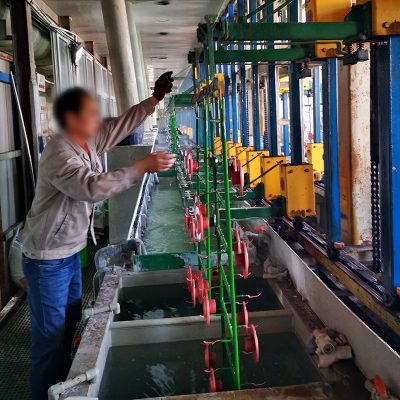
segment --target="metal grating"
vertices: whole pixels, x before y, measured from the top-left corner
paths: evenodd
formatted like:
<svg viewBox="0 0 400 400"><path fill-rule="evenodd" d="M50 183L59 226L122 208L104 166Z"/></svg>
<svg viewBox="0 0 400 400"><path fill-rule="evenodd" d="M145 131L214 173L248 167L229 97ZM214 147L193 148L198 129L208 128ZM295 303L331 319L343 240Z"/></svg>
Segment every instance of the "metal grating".
<svg viewBox="0 0 400 400"><path fill-rule="evenodd" d="M30 336L30 325L27 301L24 301L18 308L15 313L8 319L0 330L0 400L30 400L29 377L29 358ZM85 308L91 305L93 298L93 276L95 271L94 262L94 254L98 248L93 246L89 248L89 265L87 269L82 270L83 297L82 301ZM80 335L84 328L84 323L80 323L77 329L77 335Z"/></svg>

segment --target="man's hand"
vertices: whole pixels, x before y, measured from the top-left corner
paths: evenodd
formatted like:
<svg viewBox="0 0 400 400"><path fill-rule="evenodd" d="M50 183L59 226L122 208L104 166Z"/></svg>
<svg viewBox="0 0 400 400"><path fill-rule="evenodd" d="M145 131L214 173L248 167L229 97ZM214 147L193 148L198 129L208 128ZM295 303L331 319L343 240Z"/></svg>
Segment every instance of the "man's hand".
<svg viewBox="0 0 400 400"><path fill-rule="evenodd" d="M173 85L174 80L172 77L173 72L171 71L170 71L163 74L159 77L155 83L153 95L158 101L162 101L167 93L171 93Z"/></svg>
<svg viewBox="0 0 400 400"><path fill-rule="evenodd" d="M171 154L165 151L161 151L163 152L158 152L152 153L144 158L137 161L135 165L139 173L143 175L146 173L153 173L166 171L172 168L175 162L176 158L175 154Z"/></svg>

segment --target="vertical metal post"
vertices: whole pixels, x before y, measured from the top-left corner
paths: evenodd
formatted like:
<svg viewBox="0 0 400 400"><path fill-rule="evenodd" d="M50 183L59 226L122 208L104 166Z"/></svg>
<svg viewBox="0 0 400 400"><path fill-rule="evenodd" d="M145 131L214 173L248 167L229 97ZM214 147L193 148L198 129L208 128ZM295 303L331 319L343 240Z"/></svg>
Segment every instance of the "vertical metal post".
<svg viewBox="0 0 400 400"><path fill-rule="evenodd" d="M231 67L231 86L232 94L231 98L232 108L232 131L233 141L236 145L238 142L238 121L237 98L237 75L236 64L232 62ZM230 3L228 6L228 12L229 22L234 22L235 20L234 7L234 3ZM230 49L233 50L235 49L235 45L233 42L230 46ZM227 138L229 133L226 133Z"/></svg>
<svg viewBox="0 0 400 400"><path fill-rule="evenodd" d="M224 108L225 112L225 132L227 140L230 141L231 139L231 124L230 107L229 86L230 77L229 72L229 65L225 64L224 64L223 68L224 78L224 89L225 95L224 100L225 104ZM228 18L226 16L222 16L220 20L224 21ZM220 116L221 114L221 108L220 110Z"/></svg>
<svg viewBox="0 0 400 400"><path fill-rule="evenodd" d="M399 296L400 280L400 193L400 61L400 36L392 36L372 43L371 56L371 88L372 110L371 124L373 139L376 139L379 147L379 189L381 230L380 234L381 242L381 260L383 283L387 292L389 303L395 290Z"/></svg>
<svg viewBox="0 0 400 400"><path fill-rule="evenodd" d="M321 109L320 86L320 70L318 66L313 69L313 102L314 136L314 143L321 143Z"/></svg>
<svg viewBox="0 0 400 400"><path fill-rule="evenodd" d="M240 85L241 93L240 97L241 111L241 135L242 139L241 142L243 146L248 146L249 144L248 128L247 113L247 101L246 78L246 68L245 63L241 62L240 65ZM244 0L238 0L238 14L239 18L245 16L244 9ZM239 43L239 50L244 50L245 47L243 43Z"/></svg>
<svg viewBox="0 0 400 400"><path fill-rule="evenodd" d="M26 145L21 145L24 195L24 208L27 213L34 197L34 183L31 176L35 177L35 170L30 173L31 165L29 159L30 153L34 169L37 170L37 133L40 129L38 107L39 107L38 96L38 88L36 76L36 70L32 38L32 24L31 7L26 1L22 0L10 1L10 8L13 44L13 52L15 68L15 76L16 86L22 114L24 119L24 127L21 120L19 125L20 143ZM26 141L24 137L24 129L26 129Z"/></svg>
<svg viewBox="0 0 400 400"><path fill-rule="evenodd" d="M286 123L282 126L283 132L283 141L284 147L283 151L285 156L289 156L290 154L290 142L289 131L289 127ZM288 120L289 118L289 95L286 91L282 94L283 114L283 119Z"/></svg>
<svg viewBox="0 0 400 400"><path fill-rule="evenodd" d="M300 75L301 69L301 65L295 62L291 62L289 68L289 87L290 109L290 127L291 149L291 162L296 165L302 164L303 160L303 141L301 109ZM298 22L298 0L294 0L289 7L289 18L290 22Z"/></svg>
<svg viewBox="0 0 400 400"><path fill-rule="evenodd" d="M268 64L268 96L267 94L268 102L268 117L267 132L269 140L269 150L271 156L277 156L279 152L278 149L278 138L277 115L276 92L276 70L275 63L272 62ZM274 8L273 4L266 7L267 14L271 14L267 19L268 22L273 22L274 20L273 12ZM274 43L270 43L267 48L274 48Z"/></svg>
<svg viewBox="0 0 400 400"><path fill-rule="evenodd" d="M325 187L325 192L327 228L327 241L331 251L330 255L335 257L335 243L340 242L341 238L341 222L340 199L339 172L339 143L337 99L338 101L337 78L337 62L336 57L323 62L323 110L324 132L324 157L325 173L324 177Z"/></svg>
<svg viewBox="0 0 400 400"><path fill-rule="evenodd" d="M289 87L290 109L290 130L291 152L291 162L296 165L303 163L303 141L301 117L300 83L299 75L301 71L301 67L299 63L291 63L289 69Z"/></svg>
<svg viewBox="0 0 400 400"><path fill-rule="evenodd" d="M231 300L232 335L233 354L234 366L234 385L237 390L241 389L239 351L238 340L237 321L235 287L235 269L233 252L232 237L231 201L230 200L230 187L228 169L227 143L226 142L225 131L221 129L222 153L223 158L222 163L224 179L225 208L226 212L226 240L227 246L226 250L228 258L228 267L230 288ZM221 104L223 108L223 103L221 103Z"/></svg>
<svg viewBox="0 0 400 400"><path fill-rule="evenodd" d="M259 90L260 92L259 83L259 67L258 63L252 63L252 101L253 105L252 109L253 123L253 140L254 150L261 150L261 144L260 121L260 107ZM250 5L251 12L257 8L257 0L251 0ZM256 15L251 17L251 23L256 23L257 19ZM255 42L252 47L257 50L257 45Z"/></svg>

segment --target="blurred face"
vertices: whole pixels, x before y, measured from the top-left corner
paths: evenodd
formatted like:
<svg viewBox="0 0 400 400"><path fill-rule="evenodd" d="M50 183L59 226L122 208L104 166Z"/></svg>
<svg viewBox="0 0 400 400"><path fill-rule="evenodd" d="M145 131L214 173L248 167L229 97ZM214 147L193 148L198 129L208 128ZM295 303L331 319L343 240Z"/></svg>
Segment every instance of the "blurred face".
<svg viewBox="0 0 400 400"><path fill-rule="evenodd" d="M65 119L65 131L70 134L79 139L84 141L88 140L96 135L99 130L102 120L100 113L99 107L97 101L93 97L89 96L85 96L82 100L82 104L81 111L77 114L71 112L66 114Z"/></svg>

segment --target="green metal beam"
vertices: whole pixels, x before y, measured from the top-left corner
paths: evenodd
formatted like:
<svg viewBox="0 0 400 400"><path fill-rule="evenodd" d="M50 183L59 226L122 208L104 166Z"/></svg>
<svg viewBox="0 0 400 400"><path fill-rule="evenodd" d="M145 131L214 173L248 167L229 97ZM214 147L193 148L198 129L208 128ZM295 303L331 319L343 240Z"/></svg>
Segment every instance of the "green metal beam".
<svg viewBox="0 0 400 400"><path fill-rule="evenodd" d="M189 93L183 93L174 96L175 106L176 107L189 106L193 105L193 94Z"/></svg>
<svg viewBox="0 0 400 400"><path fill-rule="evenodd" d="M248 63L257 62L268 62L291 61L296 61L314 57L313 46L302 47L298 46L297 47L282 49L237 50L219 50L214 53L215 62L218 64L229 64L235 62L244 62Z"/></svg>
<svg viewBox="0 0 400 400"><path fill-rule="evenodd" d="M231 208L231 218L240 220L242 219L265 218L275 217L279 217L283 216L283 210L279 207L251 207L249 208ZM221 209L220 212L221 219L225 219L226 212L225 209Z"/></svg>
<svg viewBox="0 0 400 400"><path fill-rule="evenodd" d="M279 40L290 41L306 41L329 40L343 40L352 38L357 39L366 39L359 22L353 21L348 21L344 22L326 22L292 23L264 23L260 24L237 22L238 23L224 22L217 27L221 29L215 29L214 38L223 41L275 41Z"/></svg>

